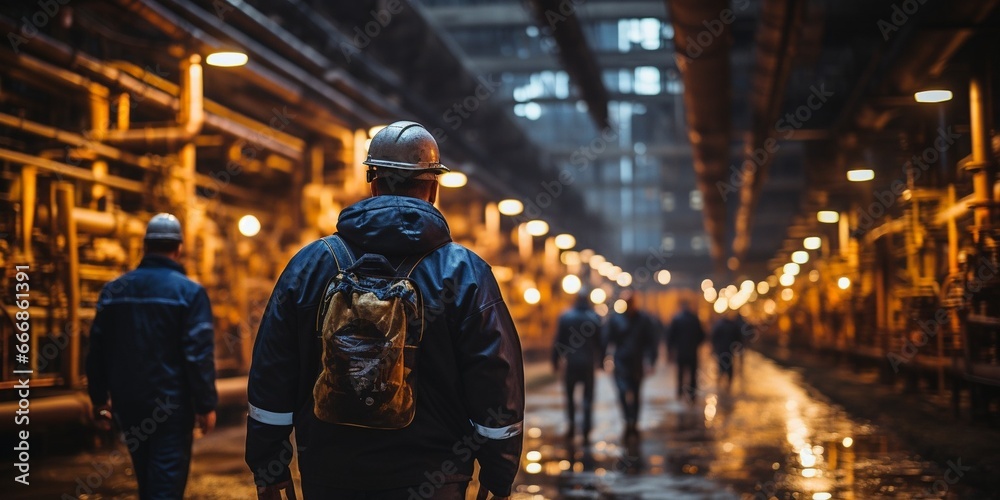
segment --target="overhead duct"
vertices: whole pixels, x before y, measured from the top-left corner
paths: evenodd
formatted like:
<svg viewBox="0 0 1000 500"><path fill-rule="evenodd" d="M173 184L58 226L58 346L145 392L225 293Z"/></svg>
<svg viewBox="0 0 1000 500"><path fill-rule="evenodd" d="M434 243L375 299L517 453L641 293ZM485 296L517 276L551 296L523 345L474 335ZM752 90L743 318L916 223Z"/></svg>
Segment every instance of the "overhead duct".
<svg viewBox="0 0 1000 500"><path fill-rule="evenodd" d="M607 90L604 85L600 67L594 54L590 49L575 8L567 15L562 8L566 2L562 0L530 0L539 26L543 27L550 26L552 35L559 47L559 58L571 79L577 85L584 100L588 106L588 111L598 129L609 128L608 115L609 98ZM548 16L556 15L557 23L553 22Z"/></svg>
<svg viewBox="0 0 1000 500"><path fill-rule="evenodd" d="M801 30L805 4L796 0L763 0L761 19L756 36L756 59L750 98L751 112L751 124L746 136L743 161L740 168L742 182L739 188L740 205L736 213L733 252L738 261L742 261L750 248L753 212L768 169L774 157L769 153L762 156L753 152L761 150L767 152L773 150L775 123L782 106L784 93Z"/></svg>
<svg viewBox="0 0 1000 500"><path fill-rule="evenodd" d="M711 244L711 257L718 268L723 267L727 210L719 186L724 182L730 161L731 121L731 69L730 65L731 25L720 19L723 12L732 13L727 0L667 0L668 13L675 33L676 58L684 86L684 101L689 138L692 148L697 184L703 196L703 213L705 229ZM706 44L704 32L710 35ZM709 32L709 25L717 28Z"/></svg>

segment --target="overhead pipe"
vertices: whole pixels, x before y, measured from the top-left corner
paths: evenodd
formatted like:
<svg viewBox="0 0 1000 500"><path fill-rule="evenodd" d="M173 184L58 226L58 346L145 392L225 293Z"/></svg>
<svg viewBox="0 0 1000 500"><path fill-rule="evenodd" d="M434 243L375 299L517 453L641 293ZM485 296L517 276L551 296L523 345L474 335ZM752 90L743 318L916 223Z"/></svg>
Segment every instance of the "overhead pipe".
<svg viewBox="0 0 1000 500"><path fill-rule="evenodd" d="M26 49L56 61L65 66L80 68L93 76L99 77L136 96L141 96L143 103L150 103L166 109L179 110L181 106L179 99L153 84L154 79L144 76L141 80L127 72L72 48L42 33L38 33ZM237 121L234 117L239 115L210 101L204 103L208 111L204 117L204 125L252 143L259 148L274 152L295 160L301 161L303 156L303 143L290 143L285 135L273 133L261 133L269 127L261 122L255 127ZM18 25L8 18L0 14L0 30L18 30ZM51 76L57 74L52 71L55 66L44 62L42 66L31 66L43 74ZM18 64L35 59L22 53L14 56Z"/></svg>
<svg viewBox="0 0 1000 500"><path fill-rule="evenodd" d="M158 162L151 161L149 157L129 154L112 147L90 141L83 136L9 115L0 113L0 125L18 129L36 135L53 139L66 144L89 149L103 157L145 169L150 169L160 166ZM147 190L141 182L113 176L100 176L89 170L11 150L0 149L0 159L4 159L25 165L39 165L31 162L36 160L45 162L41 169L133 192L143 193ZM231 184L223 185L208 175L198 173L195 178L198 186L206 189L218 191L226 195L246 201L258 201L261 194Z"/></svg>
<svg viewBox="0 0 1000 500"><path fill-rule="evenodd" d="M356 66L363 69L366 80L379 83L400 98L407 111L411 111L418 116L429 129L453 130L451 126L442 118L440 110L428 105L426 97L420 95L394 75L392 71L361 51L351 56L352 68ZM291 51L298 53L317 69L322 70L327 81L344 72L338 69L331 71L330 62L321 56L307 44L296 44L297 37L280 28L270 19L242 0L225 0L236 8L235 12L250 18L268 30L275 46L287 46L302 47ZM311 24L315 30L325 38L320 42L330 47L352 46L352 40L345 35L323 15L318 13L307 0L283 0L295 9L291 15ZM524 193L515 192L506 181L493 174L487 168L477 169L470 179L483 188L503 197L523 197ZM498 160L482 153L482 147L472 144L460 134L451 134L449 140L455 141L453 148L460 150L477 165L494 165ZM507 144L495 148L505 150L530 151L521 140L523 134L513 134L517 136ZM410 3L409 6L427 27L429 17L419 3ZM448 39L438 39L445 46L449 45ZM530 159L531 164L538 165L537 159ZM521 157L532 157L529 152ZM367 11L359 7L366 16Z"/></svg>
<svg viewBox="0 0 1000 500"><path fill-rule="evenodd" d="M298 35L290 33L269 17L244 0L225 0L234 10L234 15L243 16L255 27L259 29L265 43L277 50L283 48L284 54L302 61L315 70L322 73L322 79L356 99L387 110L388 116L404 117L414 113L430 129L451 130L451 126L442 118L440 110L428 105L426 98L417 94L411 87L396 77L394 72L362 52L353 53L350 60L352 68L358 67L363 70L364 82L340 68L309 44L302 41ZM331 47L353 46L351 39L345 35L324 16L318 13L305 0L284 0L296 10L294 14L312 25L325 39L325 45ZM472 178L481 186L507 197L517 196L502 181L485 169L476 169ZM495 160L481 153L482 148L472 144L458 133L450 138L477 164L488 165ZM405 109L377 96L371 87L372 83L377 83L399 98ZM427 16L419 3L412 3L408 6L427 21ZM366 196L355 186L364 186L355 184L344 186L350 192L355 192L358 197ZM299 117L302 122L317 130L321 130L320 123L309 123L310 117ZM226 36L246 36L224 25ZM347 148L351 143L349 129L345 139L340 142ZM247 47L254 47L257 43L253 40L247 40ZM466 162L466 172L470 173L472 166ZM359 165L364 158L362 150L361 160L350 164ZM448 39L440 39L443 44L448 45ZM335 133L330 135L340 138L342 134ZM197 12L189 7L188 12ZM268 56L268 60L278 58Z"/></svg>
<svg viewBox="0 0 1000 500"><path fill-rule="evenodd" d="M754 152L763 150L769 152L774 148L768 145L776 141L774 124L781 109L785 89L800 36L805 3L795 0L763 0L761 19L756 37L756 60L750 101L752 106L751 127L746 136L741 172L742 180L739 190L739 206L735 220L735 237L733 243L733 254L741 262L749 250L751 242L753 212L770 165L773 160L773 154L765 154L762 160Z"/></svg>
<svg viewBox="0 0 1000 500"><path fill-rule="evenodd" d="M582 98L587 104L588 111L596 126L600 130L606 129L610 126L608 118L609 93L604 85L601 68L588 43L576 10L560 18L559 25L551 24L548 17L551 13L560 11L565 0L530 0L539 27L551 26L552 35L559 47L558 56L567 73L580 90Z"/></svg>
<svg viewBox="0 0 1000 500"><path fill-rule="evenodd" d="M148 191L143 182L126 179L114 176L109 176L99 179L94 174L92 170L73 166L52 160L7 149L0 147L0 160L5 160L22 165L31 165L40 170L51 172L67 177L94 182L99 182L111 187L137 193L144 193Z"/></svg>
<svg viewBox="0 0 1000 500"><path fill-rule="evenodd" d="M304 158L305 142L301 139L268 125L236 112L212 100L205 99L204 104L206 125L212 128L255 144L259 141L269 139L276 144L287 145L288 151L275 150L265 144L262 148L274 151L287 157L299 160ZM162 91L171 96L179 94L181 90L179 86L143 68L131 63L122 61L116 61L107 63L112 67L125 72L155 89ZM266 135L261 132L264 128L268 129Z"/></svg>
<svg viewBox="0 0 1000 500"><path fill-rule="evenodd" d="M730 160L731 124L731 69L730 65L731 25L718 20L720 13L729 9L729 2L725 0L667 0L667 7L675 32L676 58L684 86L684 103L698 187L703 197L703 213L705 229L711 243L711 257L718 269L723 269L727 212L720 187L725 181ZM706 24L714 20L721 24L720 32L706 47L696 40Z"/></svg>
<svg viewBox="0 0 1000 500"><path fill-rule="evenodd" d="M188 2L172 0L170 3L184 10L204 23L222 32L229 38L246 47L283 73L294 79L340 111L348 114L365 124L379 123L379 118L370 111L360 107L354 102L322 81L289 62L285 59L237 30L222 23L218 17L210 14ZM152 24L175 40L189 42L192 38L207 47L216 48L224 46L220 41L157 3L146 0L117 0L121 6Z"/></svg>
<svg viewBox="0 0 1000 500"><path fill-rule="evenodd" d="M201 65L201 55L193 54L182 60L180 68L181 82L180 87L177 126L160 128L142 128L138 129L131 127L127 130L110 130L96 136L107 142L123 144L153 144L164 143L172 145L187 143L194 139L201 131L205 121L203 85L203 69Z"/></svg>
<svg viewBox="0 0 1000 500"><path fill-rule="evenodd" d="M51 80L57 83L80 89L88 93L91 98L90 104L94 105L94 99L107 99L110 94L108 87L63 67L56 66L27 55L23 53L14 54L0 50L0 60L7 64L19 66L29 71L47 76ZM0 23L8 20L0 16Z"/></svg>
<svg viewBox="0 0 1000 500"><path fill-rule="evenodd" d="M384 116L404 116L404 111L396 104L371 90L370 82L361 81L342 69L336 68L326 56L297 36L286 31L281 25L249 3L243 0L224 0L234 8L234 15L243 16L254 25L262 29L266 40L261 40L257 34L251 37L226 25L214 26L237 43L264 57L268 61L272 60L267 52L273 48L283 47L286 55L292 55L306 62L320 72L324 81L354 100L365 103L366 107ZM392 72L385 68L381 68L360 52L351 56L351 61L366 67L375 80L388 83L397 90L403 87L402 82L392 76ZM179 5L186 11L205 22L206 16L198 14L190 2L171 0L175 5ZM328 37L339 35L339 30L323 30ZM306 17L313 23L318 22L314 14ZM339 42L329 46L342 47ZM346 38L340 42L350 43Z"/></svg>

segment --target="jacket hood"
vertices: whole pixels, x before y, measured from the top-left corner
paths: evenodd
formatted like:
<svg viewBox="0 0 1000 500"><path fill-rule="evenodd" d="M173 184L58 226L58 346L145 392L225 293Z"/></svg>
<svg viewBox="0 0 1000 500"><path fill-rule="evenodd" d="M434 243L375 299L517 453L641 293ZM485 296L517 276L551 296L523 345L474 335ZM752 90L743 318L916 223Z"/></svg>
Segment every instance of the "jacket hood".
<svg viewBox="0 0 1000 500"><path fill-rule="evenodd" d="M366 199L352 205L343 210L338 220L337 227L338 233L353 245L366 251L387 255L403 255L426 252L452 240L449 227L443 215L429 202L411 197L388 195L383 195Z"/></svg>

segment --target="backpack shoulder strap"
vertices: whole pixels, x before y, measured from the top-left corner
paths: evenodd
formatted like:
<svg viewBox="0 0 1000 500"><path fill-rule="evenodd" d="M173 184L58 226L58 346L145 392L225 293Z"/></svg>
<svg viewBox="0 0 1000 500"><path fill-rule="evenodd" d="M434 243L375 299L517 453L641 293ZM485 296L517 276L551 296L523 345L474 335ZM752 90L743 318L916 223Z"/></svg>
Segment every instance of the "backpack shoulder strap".
<svg viewBox="0 0 1000 500"><path fill-rule="evenodd" d="M343 270L354 264L355 258L350 250L339 235L335 234L320 239L326 245L328 249L334 256L338 270Z"/></svg>
<svg viewBox="0 0 1000 500"><path fill-rule="evenodd" d="M441 244L422 254L414 254L406 257L396 269L396 276L402 278L409 278L419 263L423 261L428 256L449 243L450 241Z"/></svg>

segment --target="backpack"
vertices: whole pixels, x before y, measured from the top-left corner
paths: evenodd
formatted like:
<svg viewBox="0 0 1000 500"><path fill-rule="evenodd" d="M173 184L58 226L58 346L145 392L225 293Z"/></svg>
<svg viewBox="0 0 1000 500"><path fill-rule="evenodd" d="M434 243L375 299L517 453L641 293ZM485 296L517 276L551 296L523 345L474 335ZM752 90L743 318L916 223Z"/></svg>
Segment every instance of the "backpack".
<svg viewBox="0 0 1000 500"><path fill-rule="evenodd" d="M317 315L316 328L321 345L321 370L313 389L314 415L323 422L377 429L399 429L407 427L414 418L416 406L417 353L424 329L423 303L419 290L409 276L424 256L409 256L396 268L383 255L367 253L356 260L338 235L322 238L334 256L338 270L326 285Z"/></svg>

